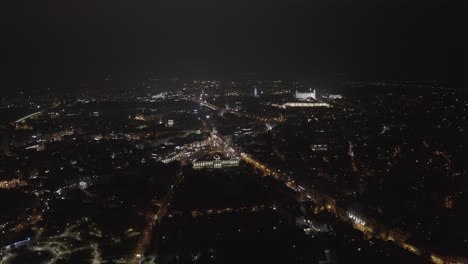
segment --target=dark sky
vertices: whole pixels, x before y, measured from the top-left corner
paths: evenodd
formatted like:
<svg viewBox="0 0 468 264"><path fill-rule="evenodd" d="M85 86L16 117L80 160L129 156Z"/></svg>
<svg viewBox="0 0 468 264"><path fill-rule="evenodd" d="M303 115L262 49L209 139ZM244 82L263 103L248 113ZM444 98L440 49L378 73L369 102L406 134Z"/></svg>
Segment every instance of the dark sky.
<svg viewBox="0 0 468 264"><path fill-rule="evenodd" d="M225 1L221 0L168 0L162 1L82 0L32 1L13 0L1 7L1 30L2 82L11 86L32 85L48 85L110 75L130 76L147 72L178 73L202 77L212 77L245 72L258 72L273 77L370 79L374 78L417 79L454 79L465 78L467 69L468 1L464 0L384 0L248 0Z"/></svg>

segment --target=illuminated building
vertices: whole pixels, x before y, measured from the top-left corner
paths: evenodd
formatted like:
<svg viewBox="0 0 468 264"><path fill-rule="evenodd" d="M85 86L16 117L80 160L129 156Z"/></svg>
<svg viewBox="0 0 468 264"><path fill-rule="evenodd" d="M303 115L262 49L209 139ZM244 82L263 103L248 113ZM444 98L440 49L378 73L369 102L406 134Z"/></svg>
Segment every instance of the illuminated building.
<svg viewBox="0 0 468 264"><path fill-rule="evenodd" d="M281 105L273 105L281 108L296 107L324 107L328 108L332 106L331 105L327 103L323 102L287 102Z"/></svg>
<svg viewBox="0 0 468 264"><path fill-rule="evenodd" d="M205 140L198 141L191 143L190 143L186 145L187 149L196 149L204 147L208 145L209 143L207 139Z"/></svg>
<svg viewBox="0 0 468 264"><path fill-rule="evenodd" d="M319 232L323 232L325 233L330 231L329 225L326 223L317 219L314 217L309 217L310 219L305 218L304 216L301 216L296 218L296 226L302 228L307 235L311 235L311 234Z"/></svg>
<svg viewBox="0 0 468 264"><path fill-rule="evenodd" d="M315 100L317 99L316 94L316 90L314 89L313 91L305 92L298 92L296 89L295 94L295 98L298 100L305 101L303 100L308 100L312 99Z"/></svg>
<svg viewBox="0 0 468 264"><path fill-rule="evenodd" d="M310 147L312 151L316 152L323 151L327 151L328 149L328 145L324 144L311 144Z"/></svg>
<svg viewBox="0 0 468 264"><path fill-rule="evenodd" d="M341 99L344 97L342 95L338 94L331 94L327 97L330 99Z"/></svg>
<svg viewBox="0 0 468 264"><path fill-rule="evenodd" d="M367 217L359 210L353 207L349 208L348 207L347 213L348 217L354 221L357 224L364 226L367 224Z"/></svg>
<svg viewBox="0 0 468 264"><path fill-rule="evenodd" d="M238 158L233 158L226 160L221 160L220 157L215 155L214 160L202 161L196 161L193 163L194 167L192 168L196 169L211 168L215 168L213 169L219 168L234 167L239 166L240 159Z"/></svg>
<svg viewBox="0 0 468 264"><path fill-rule="evenodd" d="M185 153L184 151L182 151L175 153L177 152L172 153L166 157L158 159L163 163L169 163L176 160L180 159Z"/></svg>

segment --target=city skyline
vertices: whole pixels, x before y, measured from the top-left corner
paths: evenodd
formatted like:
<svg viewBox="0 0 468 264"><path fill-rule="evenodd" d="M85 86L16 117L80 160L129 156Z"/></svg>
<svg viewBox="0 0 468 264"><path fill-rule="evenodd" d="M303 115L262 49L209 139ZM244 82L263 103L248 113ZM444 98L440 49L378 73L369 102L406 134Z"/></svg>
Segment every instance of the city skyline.
<svg viewBox="0 0 468 264"><path fill-rule="evenodd" d="M82 1L75 3L48 1L41 3L33 1L15 1L6 4L2 18L4 37L2 48L4 61L1 80L12 89L36 89L41 87L56 86L66 89L68 84L109 77L124 79L159 72L165 75L186 75L190 78L216 79L243 73L257 73L268 78L311 80L318 79L385 80L425 80L466 81L463 69L467 67L466 40L466 1L371 1L365 0L349 2L311 1L207 1L153 2L133 3L122 1Z"/></svg>

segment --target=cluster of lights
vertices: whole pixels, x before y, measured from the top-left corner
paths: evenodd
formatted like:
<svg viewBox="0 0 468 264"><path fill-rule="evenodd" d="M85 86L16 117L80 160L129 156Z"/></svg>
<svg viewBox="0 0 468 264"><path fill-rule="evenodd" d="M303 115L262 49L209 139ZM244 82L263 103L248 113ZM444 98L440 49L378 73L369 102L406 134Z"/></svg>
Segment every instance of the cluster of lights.
<svg viewBox="0 0 468 264"><path fill-rule="evenodd" d="M349 218L350 218L356 222L356 223L364 226L365 224L366 226L366 222L358 217L352 214L353 213L348 213Z"/></svg>

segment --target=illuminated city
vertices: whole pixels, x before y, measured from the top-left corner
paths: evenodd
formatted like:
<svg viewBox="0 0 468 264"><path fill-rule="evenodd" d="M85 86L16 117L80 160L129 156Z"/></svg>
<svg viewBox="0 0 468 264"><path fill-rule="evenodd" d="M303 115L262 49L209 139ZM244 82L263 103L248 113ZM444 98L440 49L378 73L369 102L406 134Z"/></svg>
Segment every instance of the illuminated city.
<svg viewBox="0 0 468 264"><path fill-rule="evenodd" d="M468 84L463 66L467 43L456 40L468 24L460 6L434 1L415 4L397 1L379 6L370 0L349 4L292 1L226 2L176 2L132 3L118 0L111 4L84 2L77 3L11 4L13 12L5 17L19 27L5 30L7 51L4 57L7 66L1 79L0 120L0 264L127 263L134 264L223 263L468 263L468 135Z"/></svg>

